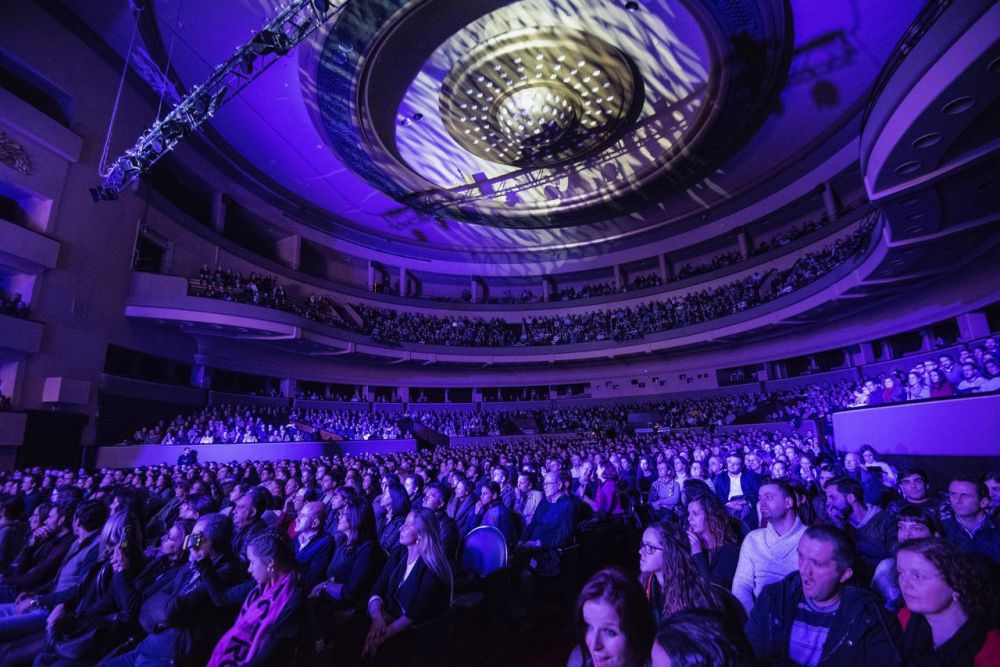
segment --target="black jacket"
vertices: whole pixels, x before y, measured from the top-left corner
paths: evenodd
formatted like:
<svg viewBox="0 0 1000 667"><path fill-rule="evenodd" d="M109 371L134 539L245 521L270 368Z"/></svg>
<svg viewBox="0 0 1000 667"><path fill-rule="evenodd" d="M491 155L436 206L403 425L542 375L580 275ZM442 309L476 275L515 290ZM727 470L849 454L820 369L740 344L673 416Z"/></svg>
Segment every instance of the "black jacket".
<svg viewBox="0 0 1000 667"><path fill-rule="evenodd" d="M408 548L401 546L392 552L373 589L372 595L382 598L383 610L391 617L396 618L405 615L415 623L422 623L433 619L447 611L451 602L451 582L445 581L435 575L427 566L422 559L418 559L409 576L403 582L407 561Z"/></svg>
<svg viewBox="0 0 1000 667"><path fill-rule="evenodd" d="M342 585L339 602L334 606L343 608L364 607L368 595L379 576L385 564L385 554L376 542L369 540L354 544L347 544L343 538L338 545L326 573L327 577Z"/></svg>
<svg viewBox="0 0 1000 667"><path fill-rule="evenodd" d="M165 648L173 653L171 658L181 665L204 665L216 641L230 626L239 607L220 609L212 602L203 575L193 562L181 568L171 582L146 600L140 613L140 622L144 629L152 635L159 635L159 641L153 641L149 638L143 642L160 649ZM214 560L214 572L218 578L219 585L227 588L235 585L245 578L245 568L232 554L226 554Z"/></svg>
<svg viewBox="0 0 1000 667"><path fill-rule="evenodd" d="M896 664L900 655L898 650L900 634L899 622L884 609L876 595L870 591L853 586L846 586L835 619L823 648L820 664L824 667L836 666L851 667L862 665L885 667ZM794 572L781 581L765 587L755 603L746 626L746 635L760 660L769 665L791 665L788 654L790 635L798 606L804 599L800 575Z"/></svg>

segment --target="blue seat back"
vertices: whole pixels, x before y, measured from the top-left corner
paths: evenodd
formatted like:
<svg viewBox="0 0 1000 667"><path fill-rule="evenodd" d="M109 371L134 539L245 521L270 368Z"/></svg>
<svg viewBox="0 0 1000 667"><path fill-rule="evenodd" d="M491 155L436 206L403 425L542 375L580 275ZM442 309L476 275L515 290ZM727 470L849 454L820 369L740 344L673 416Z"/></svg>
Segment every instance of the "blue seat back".
<svg viewBox="0 0 1000 667"><path fill-rule="evenodd" d="M492 526L480 526L469 532L465 538L462 561L462 565L480 577L484 577L506 566L507 562L507 546L503 534L496 528Z"/></svg>

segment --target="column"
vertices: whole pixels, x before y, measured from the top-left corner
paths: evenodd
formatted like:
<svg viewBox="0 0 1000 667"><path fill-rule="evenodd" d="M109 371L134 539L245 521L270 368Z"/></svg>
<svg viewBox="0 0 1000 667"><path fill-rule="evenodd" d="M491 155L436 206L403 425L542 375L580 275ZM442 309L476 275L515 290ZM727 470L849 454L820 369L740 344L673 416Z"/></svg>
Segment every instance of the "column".
<svg viewBox="0 0 1000 667"><path fill-rule="evenodd" d="M616 264L613 268L614 272L614 281L615 287L619 290L621 290L623 286L623 276L622 272L621 265Z"/></svg>
<svg viewBox="0 0 1000 667"><path fill-rule="evenodd" d="M959 330L959 337L961 341L966 342L989 336L990 332L988 322L986 316L983 312L972 312L961 315L956 318Z"/></svg>
<svg viewBox="0 0 1000 667"><path fill-rule="evenodd" d="M212 197L211 214L211 221L213 229L220 234L224 233L226 213L226 205L225 194L221 192L215 192Z"/></svg>
<svg viewBox="0 0 1000 667"><path fill-rule="evenodd" d="M201 364L193 364L191 368L190 386L202 389L211 389L210 374L207 367Z"/></svg>
<svg viewBox="0 0 1000 667"><path fill-rule="evenodd" d="M401 296L405 297L409 295L408 282L408 270L404 267L400 267L399 288L400 297Z"/></svg>
<svg viewBox="0 0 1000 667"><path fill-rule="evenodd" d="M470 283L471 301L474 303L479 303L482 299L483 295L482 284L478 277L471 277Z"/></svg>
<svg viewBox="0 0 1000 667"><path fill-rule="evenodd" d="M831 220L839 216L840 212L840 208L837 194L828 181L822 185L822 193L824 205L824 210L827 218Z"/></svg>
<svg viewBox="0 0 1000 667"><path fill-rule="evenodd" d="M282 378L280 381L279 392L282 398L287 398L294 399L297 391L297 382L295 379L287 378Z"/></svg>
<svg viewBox="0 0 1000 667"><path fill-rule="evenodd" d="M751 245L749 236L745 229L741 229L737 235L737 242L739 251L742 258L746 259L750 256L751 250Z"/></svg>
<svg viewBox="0 0 1000 667"><path fill-rule="evenodd" d="M371 403L374 402L375 394L374 387L370 385L364 385L362 388L362 399L367 402Z"/></svg>
<svg viewBox="0 0 1000 667"><path fill-rule="evenodd" d="M482 404L483 400L482 388L474 387L472 390L472 399L473 403Z"/></svg>
<svg viewBox="0 0 1000 667"><path fill-rule="evenodd" d="M375 280L376 272L375 263L369 259L367 270L368 275L367 280L368 287L370 291L375 291Z"/></svg>
<svg viewBox="0 0 1000 667"><path fill-rule="evenodd" d="M929 329L920 329L921 344L920 351L925 352L933 351L934 347L934 339L933 332Z"/></svg>
<svg viewBox="0 0 1000 667"><path fill-rule="evenodd" d="M302 240L300 235L294 234L278 240L276 244L276 254L286 265L295 269L299 268L301 262Z"/></svg>
<svg viewBox="0 0 1000 667"><path fill-rule="evenodd" d="M660 277L663 283L669 283L672 279L672 267L670 261L665 253L661 253L658 257Z"/></svg>
<svg viewBox="0 0 1000 667"><path fill-rule="evenodd" d="M874 363L876 360L876 355L874 347L871 342L864 342L859 345L859 352L856 356L856 365L862 365Z"/></svg>
<svg viewBox="0 0 1000 667"><path fill-rule="evenodd" d="M890 360L894 358L894 353L893 348L891 342L887 340L882 340L880 346L880 360Z"/></svg>
<svg viewBox="0 0 1000 667"><path fill-rule="evenodd" d="M542 276L542 294L544 302L548 302L551 300L553 289L553 280L552 276Z"/></svg>

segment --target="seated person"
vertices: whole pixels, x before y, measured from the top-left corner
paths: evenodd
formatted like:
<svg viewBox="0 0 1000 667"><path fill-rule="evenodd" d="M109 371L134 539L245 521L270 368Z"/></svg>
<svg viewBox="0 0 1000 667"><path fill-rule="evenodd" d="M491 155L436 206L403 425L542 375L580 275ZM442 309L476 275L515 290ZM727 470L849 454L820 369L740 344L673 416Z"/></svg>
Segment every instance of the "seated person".
<svg viewBox="0 0 1000 667"><path fill-rule="evenodd" d="M642 535L639 553L640 582L650 603L654 618L657 623L673 614L693 609L709 609L725 614L731 627L738 629L745 625L746 615L742 606L728 590L712 583L701 571L689 551L688 541L680 539L674 530L664 523L649 524Z"/></svg>
<svg viewBox="0 0 1000 667"><path fill-rule="evenodd" d="M302 575L302 586L308 592L324 579L336 545L332 536L323 530L326 520L327 507L317 500L304 503L295 520L296 537L294 543L295 557Z"/></svg>
<svg viewBox="0 0 1000 667"><path fill-rule="evenodd" d="M210 561L217 589L228 589L244 580L244 567L232 552L233 525L229 518L218 514L208 514L197 521L188 539L189 561L168 584L145 599L140 614L140 623L148 635L132 650L102 663L104 667L133 667L138 663L151 666L202 665L206 663L218 638L231 624L236 608L220 609L212 602L203 573L207 566L198 564L204 560Z"/></svg>
<svg viewBox="0 0 1000 667"><path fill-rule="evenodd" d="M659 625L651 656L651 667L669 667L679 665L692 665L720 667L755 667L757 663L752 649L742 632L735 632L728 628L722 616L711 611L693 610L675 614L667 618Z"/></svg>
<svg viewBox="0 0 1000 667"><path fill-rule="evenodd" d="M403 640L406 631L414 625L427 622L443 614L450 607L452 594L452 572L440 541L438 527L431 511L421 508L409 512L400 530L399 545L392 553L372 591L368 606L371 623L362 651L363 656L371 658L377 655L391 665L394 660L383 653L389 648L389 655L397 654L406 655L405 642L394 640L395 647L385 647L385 642L398 636Z"/></svg>
<svg viewBox="0 0 1000 667"><path fill-rule="evenodd" d="M905 604L898 615L904 630L902 638L902 664L937 665L945 667L1000 665L1000 631L992 620L996 592L990 584L993 579L983 559L964 552L947 541L936 538L923 538L903 543L896 555L900 586Z"/></svg>
<svg viewBox="0 0 1000 667"><path fill-rule="evenodd" d="M480 493L479 514L479 525L495 527L502 533L509 549L517 542L516 521L512 510L502 502L500 486L496 482L490 481L483 484Z"/></svg>
<svg viewBox="0 0 1000 667"><path fill-rule="evenodd" d="M424 489L423 507L432 511L438 523L442 545L449 560L454 559L458 551L459 537L457 523L445 512L447 494L445 486L438 482L432 482Z"/></svg>
<svg viewBox="0 0 1000 667"><path fill-rule="evenodd" d="M843 530L829 526L814 526L806 529L798 545L798 570L779 582L766 586L752 609L745 632L759 659L769 664L791 664L817 666L892 665L898 654L898 622L888 614L875 594L865 589L847 585L853 574L851 565L856 557L854 545Z"/></svg>
<svg viewBox="0 0 1000 667"><path fill-rule="evenodd" d="M577 599L574 617L577 643L567 663L567 667L583 667L587 665L613 665L619 667L644 667L648 662L655 631L653 616L640 586L633 576L617 568L608 568L598 572L586 584Z"/></svg>
<svg viewBox="0 0 1000 667"><path fill-rule="evenodd" d="M371 506L364 497L356 496L349 500L340 513L337 529L339 535L337 547L326 574L326 580L319 583L312 589L310 596L322 600L322 606L335 611L361 607L365 601L363 596L367 595L384 567L385 558L377 540L374 516Z"/></svg>
<svg viewBox="0 0 1000 667"><path fill-rule="evenodd" d="M725 507L715 494L707 493L695 497L687 502L687 525L692 554L702 573L711 581L729 590L731 589L740 553L740 536L727 512Z"/></svg>
<svg viewBox="0 0 1000 667"><path fill-rule="evenodd" d="M932 537L941 537L942 529L935 513L929 508L924 508L917 505L903 507L897 514L898 542L901 545L911 540ZM886 608L894 613L899 611L903 603L897 580L896 557L892 557L884 560L876 567L875 574L872 580L872 588L882 596L886 603Z"/></svg>
<svg viewBox="0 0 1000 667"><path fill-rule="evenodd" d="M232 627L217 642L207 664L210 667L279 664L286 658L294 655L301 641L304 628L305 598L293 545L287 534L275 529L268 529L255 536L247 546L248 567L253 584ZM224 607L238 601L231 598L244 586L237 585L221 595L214 591L213 602ZM208 560L202 560L203 572L207 572L211 567Z"/></svg>

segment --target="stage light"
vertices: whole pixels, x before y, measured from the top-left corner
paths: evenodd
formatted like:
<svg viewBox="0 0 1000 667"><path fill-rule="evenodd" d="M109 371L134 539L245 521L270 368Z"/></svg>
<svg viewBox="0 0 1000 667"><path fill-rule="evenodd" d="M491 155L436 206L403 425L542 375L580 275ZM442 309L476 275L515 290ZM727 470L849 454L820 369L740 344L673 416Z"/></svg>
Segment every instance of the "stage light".
<svg viewBox="0 0 1000 667"><path fill-rule="evenodd" d="M293 45L292 41L288 36L281 32L276 30L263 30L254 36L249 45L250 49L258 55L262 55L277 54L281 56L286 55Z"/></svg>

